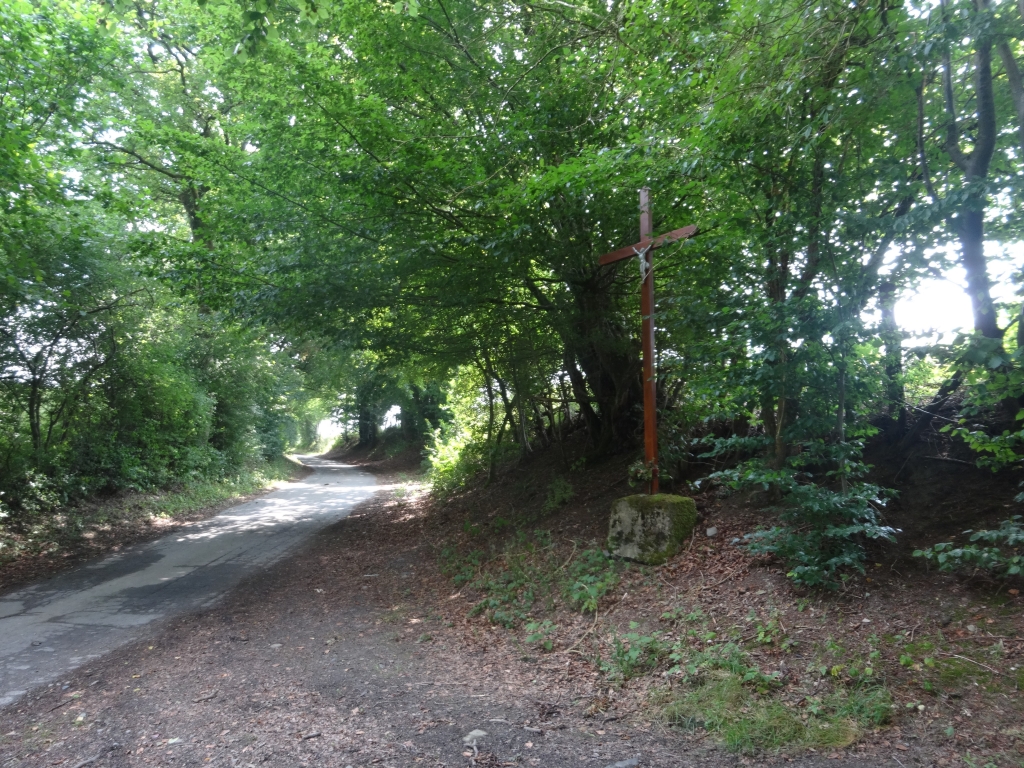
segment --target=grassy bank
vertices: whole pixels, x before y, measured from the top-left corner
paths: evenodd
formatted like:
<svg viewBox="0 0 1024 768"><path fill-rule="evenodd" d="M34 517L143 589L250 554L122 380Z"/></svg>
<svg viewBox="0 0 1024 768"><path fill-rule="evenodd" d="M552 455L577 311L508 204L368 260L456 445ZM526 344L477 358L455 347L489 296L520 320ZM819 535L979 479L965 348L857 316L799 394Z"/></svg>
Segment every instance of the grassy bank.
<svg viewBox="0 0 1024 768"><path fill-rule="evenodd" d="M196 482L176 490L147 496L136 502L141 513L152 518L175 518L191 514L212 506L234 501L269 488L278 482L286 481L308 472L302 465L282 455L270 462L222 480Z"/></svg>
<svg viewBox="0 0 1024 768"><path fill-rule="evenodd" d="M38 521L18 528L4 526L0 520L0 589L48 575L63 567L134 542L163 534L182 524L209 517L227 507L270 489L276 484L303 476L310 471L284 455L273 460L244 470L232 476L217 480L198 480L162 491L121 493L109 498L95 499L58 509L55 513L41 516Z"/></svg>

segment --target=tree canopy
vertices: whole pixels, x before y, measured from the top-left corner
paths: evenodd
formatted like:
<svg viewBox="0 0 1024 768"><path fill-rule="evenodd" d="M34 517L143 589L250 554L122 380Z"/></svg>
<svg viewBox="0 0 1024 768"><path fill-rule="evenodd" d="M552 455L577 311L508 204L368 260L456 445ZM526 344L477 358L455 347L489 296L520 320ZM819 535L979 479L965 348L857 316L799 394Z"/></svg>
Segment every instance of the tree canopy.
<svg viewBox="0 0 1024 768"><path fill-rule="evenodd" d="M1020 463L1021 313L994 295L988 263L1018 244L1024 148L1023 9L1005 0L839 2L830 0L597 0L236 3L188 0L4 0L0 5L0 196L0 385L6 503L17 511L26 476L41 472L63 489L159 483L182 473L215 471L282 448L317 407L358 424L362 440L373 442L390 407L399 405L408 437L431 435L433 461L463 480L480 468L493 475L509 448L520 457L579 433L591 459L635 448L640 427L639 306L635 266L598 266L597 256L637 240L637 188L653 189L655 232L695 224L696 236L658 252L656 317L664 474L682 484L699 458L731 456L724 482L766 485L797 498L813 485L825 517L883 537L874 513L885 491L860 479L865 438L905 451L932 419L930 407L967 383L992 420L983 430L962 425L961 438L1007 467ZM907 349L893 306L923 280L959 269L965 276L974 322L954 344ZM909 403L906 386L915 376L936 379L933 390Z"/></svg>

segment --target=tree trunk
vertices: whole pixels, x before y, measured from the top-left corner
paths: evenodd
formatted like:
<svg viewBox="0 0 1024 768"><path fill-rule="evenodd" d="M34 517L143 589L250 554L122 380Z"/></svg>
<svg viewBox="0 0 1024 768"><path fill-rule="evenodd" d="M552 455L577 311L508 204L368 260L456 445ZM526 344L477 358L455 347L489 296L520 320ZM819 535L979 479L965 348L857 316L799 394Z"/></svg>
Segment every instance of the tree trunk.
<svg viewBox="0 0 1024 768"><path fill-rule="evenodd" d="M599 431L592 436L591 451L594 455L606 455L637 444L637 430L642 423L642 369L638 337L630 334L626 325L615 326L620 315L605 291L589 285L576 291L577 304L580 310L576 330L576 355L593 395L599 417Z"/></svg>
<svg viewBox="0 0 1024 768"><path fill-rule="evenodd" d="M526 394L513 361L512 372L515 391L512 403L518 417L516 433L520 444L521 452L521 459L525 459L533 450L529 440L527 427L528 421L527 412L525 401Z"/></svg>
<svg viewBox="0 0 1024 768"><path fill-rule="evenodd" d="M975 330L988 338L1002 338L1002 331L998 325L994 304L991 294L991 283L987 270L986 258L984 252L984 211L972 208L961 211L958 229L961 246L961 264L965 269L968 287L968 293L971 301Z"/></svg>
<svg viewBox="0 0 1024 768"><path fill-rule="evenodd" d="M976 102L976 123L973 148L970 154L965 154L960 147L961 128L957 116L952 79L952 62L948 52L943 56L943 84L947 123L946 149L951 159L961 170L968 185L984 182L994 153L998 131L994 95L992 68L992 39L983 33L976 39L974 87ZM966 272L969 297L971 301L975 330L988 338L1001 338L991 294L991 287L984 250L984 213L986 205L984 197L971 193L962 206L956 224L961 246L961 263ZM985 6L984 0L977 0L981 8Z"/></svg>
<svg viewBox="0 0 1024 768"><path fill-rule="evenodd" d="M878 287L878 296L881 318L880 336L884 344L884 351L883 355L886 393L886 414L890 425L887 431L890 440L895 440L904 433L906 423L905 390L902 378L902 335L896 320L894 309L896 298L895 284L886 280Z"/></svg>
<svg viewBox="0 0 1024 768"><path fill-rule="evenodd" d="M595 441L601 430L601 424L600 419L590 403L590 394L587 387L585 378L577 365L574 354L567 348L563 356L565 370L569 378L574 399L587 427L591 442Z"/></svg>
<svg viewBox="0 0 1024 768"><path fill-rule="evenodd" d="M377 445L379 430L377 415L373 410L368 407L361 407L359 411L359 440L358 447L372 448Z"/></svg>
<svg viewBox="0 0 1024 768"><path fill-rule="evenodd" d="M838 376L838 398L836 432L836 438L841 450L845 450L846 392L846 367L845 354L842 354ZM846 474L846 459L842 456L839 460L839 468L841 491L845 495L848 490L848 482Z"/></svg>
<svg viewBox="0 0 1024 768"><path fill-rule="evenodd" d="M488 457L488 473L486 485L490 485L495 478L496 470L496 447L493 442L495 418L495 400L493 382L491 375L491 367L488 354L484 350L483 355L484 365L477 364L484 377L488 403L488 420L487 435Z"/></svg>
<svg viewBox="0 0 1024 768"><path fill-rule="evenodd" d="M573 274L565 276L565 281L571 290L576 309L572 323L557 329L562 340L564 361L577 402L587 424L589 435L589 454L596 456L605 455L636 444L638 427L642 424L642 399L640 350L639 339L629 331L633 324L623 318L623 314L610 290L612 283L608 269L595 267L585 275ZM556 316L554 304L533 281L528 280L524 283L541 306Z"/></svg>
<svg viewBox="0 0 1024 768"><path fill-rule="evenodd" d="M33 375L30 384L28 407L28 412L33 450L36 456L37 463L41 456L42 450L41 408L42 402L42 381Z"/></svg>

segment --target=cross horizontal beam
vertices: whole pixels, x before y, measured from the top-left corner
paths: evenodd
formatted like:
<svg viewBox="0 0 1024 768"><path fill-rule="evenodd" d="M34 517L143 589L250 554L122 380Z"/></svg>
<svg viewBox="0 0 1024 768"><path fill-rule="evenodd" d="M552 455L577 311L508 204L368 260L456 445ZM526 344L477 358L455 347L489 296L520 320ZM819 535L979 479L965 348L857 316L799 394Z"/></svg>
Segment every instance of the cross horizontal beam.
<svg viewBox="0 0 1024 768"><path fill-rule="evenodd" d="M698 227L691 225L655 237L651 239L645 239L636 244L602 255L599 259L599 264L603 266L617 262L624 259L635 257L638 252L642 253L646 250L658 248L676 241L692 237Z"/></svg>

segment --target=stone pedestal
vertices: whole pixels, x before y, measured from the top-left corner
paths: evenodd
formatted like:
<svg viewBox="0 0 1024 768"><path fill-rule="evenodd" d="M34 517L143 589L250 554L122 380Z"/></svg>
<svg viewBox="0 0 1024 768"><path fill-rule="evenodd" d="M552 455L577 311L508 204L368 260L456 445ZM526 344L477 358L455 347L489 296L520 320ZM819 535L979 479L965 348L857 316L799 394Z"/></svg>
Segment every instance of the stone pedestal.
<svg viewBox="0 0 1024 768"><path fill-rule="evenodd" d="M612 555L653 565L664 563L678 552L683 542L690 536L696 523L697 515L694 501L690 498L667 494L647 495L640 494L621 498L613 502L609 528L608 549Z"/></svg>

